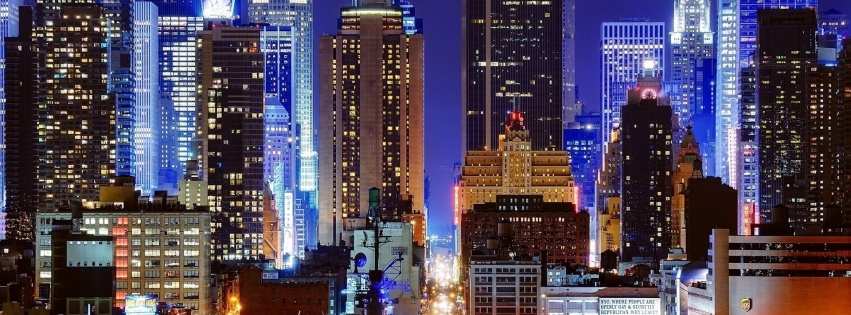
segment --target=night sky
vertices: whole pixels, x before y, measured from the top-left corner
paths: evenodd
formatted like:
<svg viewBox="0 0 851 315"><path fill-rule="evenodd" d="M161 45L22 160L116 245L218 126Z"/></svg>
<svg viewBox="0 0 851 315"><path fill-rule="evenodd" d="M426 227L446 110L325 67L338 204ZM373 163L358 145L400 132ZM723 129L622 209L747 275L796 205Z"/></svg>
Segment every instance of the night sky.
<svg viewBox="0 0 851 315"><path fill-rule="evenodd" d="M425 56L425 122L426 136L425 155L426 171L431 180L430 215L430 234L447 232L452 216L452 204L453 164L462 160L463 154L461 146L461 0L410 0L416 8L416 15L424 20ZM599 109L600 96L599 51L600 23L626 18L642 17L652 21L666 21L669 32L673 13L673 0L577 0L577 82L580 92L580 99L594 109ZM335 33L340 8L351 4L351 0L315 0L315 35ZM851 14L851 0L820 0L820 11L832 8Z"/></svg>

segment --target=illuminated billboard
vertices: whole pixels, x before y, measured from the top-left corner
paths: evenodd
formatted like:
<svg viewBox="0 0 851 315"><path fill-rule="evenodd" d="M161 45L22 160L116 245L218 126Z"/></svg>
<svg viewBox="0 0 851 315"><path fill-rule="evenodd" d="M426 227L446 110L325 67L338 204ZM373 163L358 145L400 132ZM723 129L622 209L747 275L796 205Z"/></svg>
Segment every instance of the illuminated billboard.
<svg viewBox="0 0 851 315"><path fill-rule="evenodd" d="M233 0L205 0L203 3L203 16L206 18L224 18L229 19L233 18Z"/></svg>
<svg viewBox="0 0 851 315"><path fill-rule="evenodd" d="M599 315L655 315L662 314L660 298L599 298Z"/></svg>
<svg viewBox="0 0 851 315"><path fill-rule="evenodd" d="M155 315L156 313L157 298L153 295L148 295L130 294L125 297L125 315Z"/></svg>

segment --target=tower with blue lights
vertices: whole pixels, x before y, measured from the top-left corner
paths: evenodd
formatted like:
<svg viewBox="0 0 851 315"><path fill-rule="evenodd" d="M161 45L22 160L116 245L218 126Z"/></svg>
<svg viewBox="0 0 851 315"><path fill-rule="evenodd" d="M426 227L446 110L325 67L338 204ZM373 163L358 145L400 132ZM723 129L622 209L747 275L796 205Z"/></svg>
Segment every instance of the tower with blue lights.
<svg viewBox="0 0 851 315"><path fill-rule="evenodd" d="M163 123L160 163L161 167L159 171L160 189L175 191L180 174L186 169L186 161L197 159L198 152L195 152L193 143L196 136L196 117L198 113L196 106L196 88L195 83L197 52L196 46L197 32L204 30L203 14L204 2L192 0L177 0L173 1L157 0L152 2L159 8L158 23L158 39L160 46L158 62L160 68L159 87L161 100L159 104Z"/></svg>
<svg viewBox="0 0 851 315"><path fill-rule="evenodd" d="M284 26L289 27L293 34L292 53L292 114L294 129L297 138L298 178L297 183L299 191L314 194L317 189L318 173L317 169L318 157L314 143L315 137L314 125L313 54L314 50L313 41L313 0L277 0L273 1L259 0L249 0L248 14L250 23L262 23L274 26Z"/></svg>
<svg viewBox="0 0 851 315"><path fill-rule="evenodd" d="M153 192L158 189L158 181L160 164L160 142L161 118L159 82L159 43L157 30L158 14L158 8L150 1L136 1L134 8L134 17L133 24L134 32L133 69L135 73L135 91L136 105L135 110L134 143L136 187L140 189L143 196L151 196Z"/></svg>

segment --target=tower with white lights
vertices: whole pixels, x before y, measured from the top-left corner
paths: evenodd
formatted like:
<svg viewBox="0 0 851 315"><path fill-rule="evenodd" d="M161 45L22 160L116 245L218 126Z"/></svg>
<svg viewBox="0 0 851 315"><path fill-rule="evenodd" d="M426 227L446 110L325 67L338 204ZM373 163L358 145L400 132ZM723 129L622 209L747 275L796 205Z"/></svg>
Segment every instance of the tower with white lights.
<svg viewBox="0 0 851 315"><path fill-rule="evenodd" d="M649 22L643 19L625 19L618 22L611 22L603 23L601 29L601 56L602 60L601 79L602 92L601 99L603 144L609 142L612 130L621 123L621 107L627 104L627 91L636 84L636 79L644 70L644 63L654 61L654 66L652 70L660 74L664 72L665 59L664 55L665 33L665 22Z"/></svg>
<svg viewBox="0 0 851 315"><path fill-rule="evenodd" d="M678 85L677 89L679 102L673 104L673 109L679 120L680 130L684 131L686 126L692 125L692 120L698 108L706 104L697 104L696 68L702 65L703 60L714 58L715 51L714 40L714 34L711 29L711 22L710 18L711 10L709 0L674 0L674 18L673 29L670 35L670 78L671 82ZM675 135L675 144L681 140L682 133Z"/></svg>

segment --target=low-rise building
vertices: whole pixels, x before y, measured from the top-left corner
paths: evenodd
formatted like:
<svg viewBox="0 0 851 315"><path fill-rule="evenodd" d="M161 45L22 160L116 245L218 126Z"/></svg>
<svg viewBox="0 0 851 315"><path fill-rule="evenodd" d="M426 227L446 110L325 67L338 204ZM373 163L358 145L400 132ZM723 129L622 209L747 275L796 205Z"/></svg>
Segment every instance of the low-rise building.
<svg viewBox="0 0 851 315"><path fill-rule="evenodd" d="M587 212L576 212L574 204L563 202L546 202L542 195L500 195L495 197L495 201L475 205L473 210L462 213L461 262L467 262L473 251L485 249L487 240L498 234L499 222L509 222L517 232L512 235L514 245L528 249L530 255L542 257L548 263L579 265L586 266L589 262L589 233L590 217Z"/></svg>
<svg viewBox="0 0 851 315"><path fill-rule="evenodd" d="M524 315L538 315L538 296L541 285L541 265L539 261L529 260L504 260L496 258L474 257L469 266L468 283L468 314L475 315L515 314Z"/></svg>
<svg viewBox="0 0 851 315"><path fill-rule="evenodd" d="M696 311L719 315L736 314L842 314L851 308L851 281L851 236L732 236L727 229L716 229L711 233L707 282L705 294L711 303ZM693 300L689 299L689 309Z"/></svg>
<svg viewBox="0 0 851 315"><path fill-rule="evenodd" d="M123 309L125 296L129 294L153 294L158 296L160 302L192 309L194 315L207 315L210 302L209 284L210 266L210 212L203 208L189 210L177 204L167 203L162 198L160 201L137 205L103 204L91 203L91 208L82 210L81 230L93 236L114 238L114 273L115 283L113 306ZM71 219L72 211L41 212L36 215L36 254L37 298L47 300L55 278L51 270L51 258L57 253L51 250L51 225L59 221Z"/></svg>

